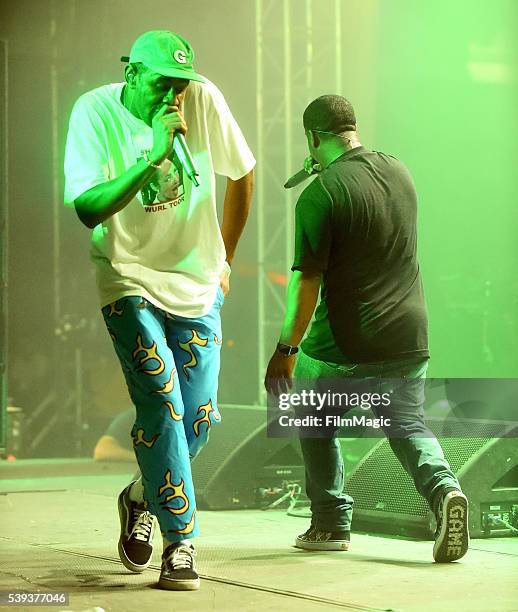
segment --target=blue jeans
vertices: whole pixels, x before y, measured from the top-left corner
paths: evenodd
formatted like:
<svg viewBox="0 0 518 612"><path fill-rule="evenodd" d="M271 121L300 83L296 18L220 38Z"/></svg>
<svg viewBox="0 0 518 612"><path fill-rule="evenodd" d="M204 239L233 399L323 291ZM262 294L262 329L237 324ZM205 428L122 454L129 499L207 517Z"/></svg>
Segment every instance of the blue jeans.
<svg viewBox="0 0 518 612"><path fill-rule="evenodd" d="M337 364L319 361L300 351L294 374L295 379L311 380L318 388L318 380L344 378L361 381L369 380L369 391L381 394L391 389L391 401L389 406L371 407L376 417L390 419L391 426L383 431L388 436L390 445L397 458L413 480L417 490L428 502L432 510L436 512L444 486L460 488L458 481L445 458L440 444L424 422L424 386L428 360L418 359L397 360L371 364ZM306 492L311 502L312 524L322 531L335 531L350 530L353 511L353 498L343 492L344 484L344 468L340 444L337 437L300 438L306 473Z"/></svg>
<svg viewBox="0 0 518 612"><path fill-rule="evenodd" d="M210 427L221 420L217 405L218 374L220 365L221 331L220 309L224 299L220 287L214 305L207 315L197 318L188 318L166 313L141 297L133 296L123 298L103 308L102 313L124 373L129 392L136 409L136 419L132 431L133 445L142 476L145 500L149 509L158 519L163 536L172 542L197 536L196 504L190 462L207 441Z"/></svg>

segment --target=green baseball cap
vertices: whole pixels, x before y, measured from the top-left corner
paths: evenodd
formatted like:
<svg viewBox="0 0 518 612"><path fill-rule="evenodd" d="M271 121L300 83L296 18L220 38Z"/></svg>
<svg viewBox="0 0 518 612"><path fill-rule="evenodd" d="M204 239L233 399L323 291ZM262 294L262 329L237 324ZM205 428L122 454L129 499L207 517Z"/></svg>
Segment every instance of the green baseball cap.
<svg viewBox="0 0 518 612"><path fill-rule="evenodd" d="M136 39L130 51L130 55L121 57L121 61L132 63L141 63L152 71L165 76L204 82L204 78L196 73L193 68L194 52L190 44L181 36L170 31L160 30L154 30L143 33Z"/></svg>

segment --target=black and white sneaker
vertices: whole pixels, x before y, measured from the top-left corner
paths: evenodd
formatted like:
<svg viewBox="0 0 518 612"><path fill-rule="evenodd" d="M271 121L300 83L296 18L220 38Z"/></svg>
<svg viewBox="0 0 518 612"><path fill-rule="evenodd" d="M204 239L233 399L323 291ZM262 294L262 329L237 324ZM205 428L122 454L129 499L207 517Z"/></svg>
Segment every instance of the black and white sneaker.
<svg viewBox="0 0 518 612"><path fill-rule="evenodd" d="M200 580L196 570L195 562L194 558L196 553L193 547L180 542L180 543L171 544L163 551L161 571L158 583L159 588L171 590L197 590L200 586Z"/></svg>
<svg viewBox="0 0 518 612"><path fill-rule="evenodd" d="M296 539L295 546L302 549L309 550L332 551L348 551L350 540L350 531L341 531L329 532L320 530L312 525L304 534L299 535Z"/></svg>
<svg viewBox="0 0 518 612"><path fill-rule="evenodd" d="M150 512L144 509L143 505L130 500L129 492L133 482L120 493L118 500L118 509L120 521L120 535L118 545L119 557L126 568L132 572L141 573L150 565L153 549L153 538L156 526L156 519Z"/></svg>
<svg viewBox="0 0 518 612"><path fill-rule="evenodd" d="M465 495L459 489L450 489L444 494L437 511L437 528L435 536L436 538L433 550L433 557L436 562L441 563L456 561L465 555L469 546L468 513L468 501Z"/></svg>

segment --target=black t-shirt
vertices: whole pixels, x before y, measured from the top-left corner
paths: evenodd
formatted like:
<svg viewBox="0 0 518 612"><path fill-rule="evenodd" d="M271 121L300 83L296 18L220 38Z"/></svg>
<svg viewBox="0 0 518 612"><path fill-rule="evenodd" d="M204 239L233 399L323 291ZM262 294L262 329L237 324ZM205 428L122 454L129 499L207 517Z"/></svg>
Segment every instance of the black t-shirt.
<svg viewBox="0 0 518 612"><path fill-rule="evenodd" d="M343 154L322 171L302 193L296 205L296 232L294 270L310 270L323 272L320 303L308 335L301 346L305 353L316 359L338 363L366 363L403 358L428 357L427 315L416 253L416 228L417 198L412 178L404 165L392 156L358 147Z"/></svg>

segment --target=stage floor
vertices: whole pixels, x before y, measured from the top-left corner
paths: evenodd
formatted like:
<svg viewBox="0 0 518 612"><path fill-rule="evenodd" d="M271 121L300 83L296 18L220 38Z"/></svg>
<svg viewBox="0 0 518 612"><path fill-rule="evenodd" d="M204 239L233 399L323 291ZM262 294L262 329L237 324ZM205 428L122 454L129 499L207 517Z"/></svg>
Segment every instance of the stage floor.
<svg viewBox="0 0 518 612"><path fill-rule="evenodd" d="M311 553L293 548L294 537L307 529L307 519L287 516L283 510L199 512L202 535L196 541L202 585L198 592L165 592L154 588L160 569L161 541L157 535L152 566L140 575L128 573L117 557L118 523L115 497L132 476L129 465L98 466L86 461L44 461L0 463L0 508L1 574L0 591L67 591L70 595L69 606L20 608L0 607L4 609L86 611L97 607L107 611L124 612L212 610L223 611L312 611L339 609L369 611L436 611L505 612L518 611L518 538L474 540L466 557L451 565L437 565L432 561L432 542L354 534L349 552Z"/></svg>

